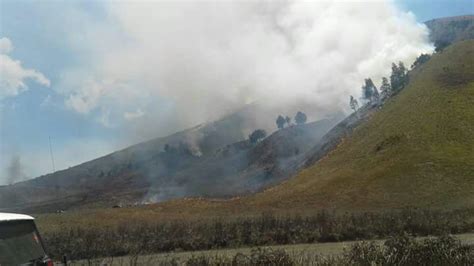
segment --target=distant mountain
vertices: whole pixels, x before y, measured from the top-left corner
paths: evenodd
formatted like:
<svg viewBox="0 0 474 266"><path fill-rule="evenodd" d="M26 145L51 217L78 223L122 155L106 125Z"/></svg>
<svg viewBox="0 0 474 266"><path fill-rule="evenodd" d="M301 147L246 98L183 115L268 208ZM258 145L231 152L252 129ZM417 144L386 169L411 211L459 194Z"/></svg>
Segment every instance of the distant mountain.
<svg viewBox="0 0 474 266"><path fill-rule="evenodd" d="M80 207L106 206L136 204L166 200L175 198L196 196L209 197L227 197L254 192L270 185L275 184L294 173L304 159L303 155L343 116L339 115L333 118L298 126L293 126L277 131L256 145L251 145L246 139L246 132L256 127L256 122L251 119L262 111L255 105L249 105L244 108L215 122L199 126L165 137L145 142L71 168L12 185L0 187L0 209L13 210L26 210L35 212L50 211Z"/></svg>
<svg viewBox="0 0 474 266"><path fill-rule="evenodd" d="M425 22L430 31L430 40L435 43L438 42L442 42L453 43L453 42L471 39L474 39L474 15L468 15L464 16L451 17L435 19Z"/></svg>

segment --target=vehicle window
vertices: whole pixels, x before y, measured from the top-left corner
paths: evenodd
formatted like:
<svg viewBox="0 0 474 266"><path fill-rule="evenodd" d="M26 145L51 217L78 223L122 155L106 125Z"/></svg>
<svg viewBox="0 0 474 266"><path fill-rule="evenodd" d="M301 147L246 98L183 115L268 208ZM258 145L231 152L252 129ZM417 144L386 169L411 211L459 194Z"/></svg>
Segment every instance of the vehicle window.
<svg viewBox="0 0 474 266"><path fill-rule="evenodd" d="M0 222L0 265L17 265L29 262L35 259L42 258L45 254L44 250L41 243L40 238L33 221L11 221L7 222Z"/></svg>

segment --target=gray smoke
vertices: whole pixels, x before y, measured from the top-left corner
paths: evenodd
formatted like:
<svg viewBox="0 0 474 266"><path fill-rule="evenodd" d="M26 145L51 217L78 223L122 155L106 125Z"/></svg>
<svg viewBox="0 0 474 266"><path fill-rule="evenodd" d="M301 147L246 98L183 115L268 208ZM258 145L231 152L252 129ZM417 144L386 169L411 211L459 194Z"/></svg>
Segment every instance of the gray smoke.
<svg viewBox="0 0 474 266"><path fill-rule="evenodd" d="M123 135L121 140L87 139L75 140L57 149L57 168L63 169L140 141L166 135L229 115L250 103L258 104L258 112L248 113L245 124L240 128L244 137L256 128L275 129L274 120L278 114L293 116L298 111L306 112L309 122L348 110L348 95L358 96L364 78L371 76L376 83L389 74L391 62L404 61L408 66L418 54L431 51L432 47L427 40L428 32L425 26L417 23L412 14L401 12L390 0L364 1L179 1L105 1L98 17L73 4L60 17L46 16L56 22L63 17L71 17L70 22L55 28L62 41L69 45L73 56L81 59L76 66L64 70L52 84L52 88L62 96L51 99L63 99L67 108L101 124L115 129ZM23 171L30 177L50 172L49 149L22 152ZM30 78L45 85L50 82L34 71L10 71L16 77ZM8 56L12 48L11 42L4 38L0 40L0 53ZM1 178L4 184L7 177L8 159L0 158ZM196 141L192 138L188 141L192 144ZM16 94L16 89L7 95Z"/></svg>
<svg viewBox="0 0 474 266"><path fill-rule="evenodd" d="M70 69L64 73L61 85L57 88L66 98L65 104L72 110L94 118L105 126L127 128L131 142L171 133L181 129L214 120L232 112L251 102L258 102L271 118L280 113L292 116L298 110L306 111L311 121L339 111L348 111L348 95L359 95L363 79L370 76L377 83L381 77L389 75L391 62L403 61L409 66L417 55L431 51L432 47L428 42L428 32L425 26L417 23L413 15L399 11L390 0L370 1L206 1L112 2L105 4L107 19L85 24L83 31L74 32L74 38L80 39L77 49L84 54L84 61L89 62L85 68Z"/></svg>
<svg viewBox="0 0 474 266"><path fill-rule="evenodd" d="M26 179L26 177L21 160L21 156L16 155L11 158L11 159L9 164L7 168L6 184L12 184Z"/></svg>

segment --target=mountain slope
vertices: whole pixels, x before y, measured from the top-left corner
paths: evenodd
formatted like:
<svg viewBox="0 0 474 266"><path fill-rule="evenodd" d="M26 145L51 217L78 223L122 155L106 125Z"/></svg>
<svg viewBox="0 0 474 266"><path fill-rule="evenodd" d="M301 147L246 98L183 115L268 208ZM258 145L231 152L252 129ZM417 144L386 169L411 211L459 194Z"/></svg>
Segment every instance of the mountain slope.
<svg viewBox="0 0 474 266"><path fill-rule="evenodd" d="M425 22L430 31L430 40L435 43L440 42L452 43L458 41L474 39L474 15L467 15L465 16L460 16L443 18L435 19Z"/></svg>
<svg viewBox="0 0 474 266"><path fill-rule="evenodd" d="M171 136L143 143L66 170L9 186L0 187L0 208L7 210L16 210L40 212L83 207L105 207L120 204L132 204L146 202L154 202L183 197L227 197L259 191L263 188L277 183L295 173L309 148L316 144L329 129L337 122L339 118L327 119L299 126L292 126L276 132L255 146L244 139L241 127L245 116L237 113L216 122L178 133Z"/></svg>
<svg viewBox="0 0 474 266"><path fill-rule="evenodd" d="M283 208L308 207L369 208L397 208L407 206L430 207L461 207L474 206L474 40L453 44L440 54L434 55L431 60L411 73L409 86L390 101L366 123L361 125L330 154L285 183L248 199L248 203Z"/></svg>
<svg viewBox="0 0 474 266"><path fill-rule="evenodd" d="M97 200L108 196L121 199L125 201L141 199L146 189L150 186L149 173L149 163L158 161L166 144L177 147L183 144L192 147L192 153L211 154L222 146L239 141L245 138L244 131L246 127L252 127L253 120L246 118L257 110L254 105L249 105L241 110L218 121L179 132L166 137L158 138L131 146L127 148L73 167L23 182L8 186L0 186L0 208L10 208L14 206L31 206L49 204L55 205L58 200L63 204L59 207L76 205ZM180 165L174 165L175 168L182 167L195 157L188 154L180 157ZM199 150L195 150L198 145ZM166 170L162 174L166 174Z"/></svg>
<svg viewBox="0 0 474 266"><path fill-rule="evenodd" d="M463 42L436 56L427 64L413 72L411 85L379 112L370 108L360 113L361 120L353 114L321 137L336 121L317 126L313 124L281 130L253 148L243 140L246 136L243 131L256 128L253 118L260 112L253 104L218 121L140 144L69 169L10 186L0 187L0 208L23 208L51 210L93 205L108 206L121 202L154 201L193 196L225 197L258 191L264 187L278 183L305 166L310 166L293 180L271 190L281 194L262 193L248 200L254 203L287 205L294 201L304 205L336 206L357 205L369 207L405 205L413 204L408 199L421 200L419 204L425 204L427 200L434 200L433 204L443 205L439 197L444 196L455 205L471 204L472 197L460 198L465 188L454 191L440 191L438 199L432 194L442 186L454 190L453 184L463 185L461 181L473 171L469 152L473 145L465 137L472 136L472 127L462 122L472 120L472 105L465 103L472 100L472 53L468 46L473 42ZM449 42L474 38L473 16L438 19L426 22L431 31L430 37L433 41L444 40ZM418 185L426 200L413 196ZM288 204L277 201L282 196L288 196ZM166 144L172 147L168 152L163 152ZM467 189L472 189L472 183L467 182Z"/></svg>
<svg viewBox="0 0 474 266"><path fill-rule="evenodd" d="M282 213L306 213L318 209L332 208L345 211L386 210L408 207L452 209L463 208L473 208L474 202L474 41L470 40L453 44L410 73L410 83L405 89L385 103L381 110L367 113L361 122L352 123L347 119L336 126L341 128L338 133L343 139L323 137L323 140L334 140L336 144L334 149L314 162L308 159L308 167L286 181L264 191L249 196L227 200L181 199L135 208L116 210L102 210L91 213L126 220L131 215L156 219L184 219L258 214L271 211ZM317 157L317 150L308 149L308 158Z"/></svg>
<svg viewBox="0 0 474 266"><path fill-rule="evenodd" d="M264 187L277 183L295 172L297 167L291 167L306 159L303 154L313 145L318 142L336 122L326 119L320 121L298 126L294 126L277 131L256 145L252 145L246 140L225 146L212 155L195 160L190 166L181 168L177 173L170 175L168 181L176 185L164 191L161 182L154 184L148 193L148 197L155 197L154 202L173 198L197 196L212 197L226 197L259 191Z"/></svg>

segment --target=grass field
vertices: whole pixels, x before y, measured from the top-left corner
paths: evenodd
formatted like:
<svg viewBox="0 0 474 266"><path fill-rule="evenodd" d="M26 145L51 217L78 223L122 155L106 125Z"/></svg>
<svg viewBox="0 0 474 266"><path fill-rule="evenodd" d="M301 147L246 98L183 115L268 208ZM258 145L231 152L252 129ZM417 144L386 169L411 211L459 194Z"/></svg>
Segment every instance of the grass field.
<svg viewBox="0 0 474 266"><path fill-rule="evenodd" d="M70 265L109 265L160 265L168 264L170 261L177 262L179 266L194 257L210 257L208 258L224 257L231 258L240 253L249 256L254 248L239 248L235 249L210 250L191 252L176 252L136 256L126 256L122 257L98 259L87 261L73 261ZM285 250L292 260L296 262L304 262L311 261L316 258L323 257L328 257L339 256L346 250L356 243L361 243L361 241L347 241L345 242L309 244L285 245L268 246L260 247L272 250ZM465 245L474 246L474 233L454 235L458 239ZM382 247L384 240L376 240L375 243ZM426 237L420 237L418 240L426 239Z"/></svg>
<svg viewBox="0 0 474 266"><path fill-rule="evenodd" d="M66 254L72 259L91 259L103 257L186 251L278 245L319 243L379 239L404 234L423 236L474 232L474 209L445 211L407 209L399 211L354 213L346 212L324 211L306 212L304 216L300 214L290 215L264 213L253 216L223 216L198 220L191 216L185 216L179 219L162 219L158 210L154 214L152 209L147 211L131 208L124 210L102 210L64 214L50 214L37 220L39 228L47 246L49 254L56 259Z"/></svg>
<svg viewBox="0 0 474 266"><path fill-rule="evenodd" d="M232 257L239 253L247 255L251 253L252 248L239 248L235 249L230 249L212 250L189 252L176 252L148 255L144 255L136 257L127 256L115 258L108 258L92 260L92 264L98 264L119 265L128 264L136 259L138 264L151 265L163 263L167 262L173 259L173 258L179 261L185 261L193 257L200 256L215 257L219 256ZM316 244L279 245L275 246L266 246L263 248L278 249L283 249L293 258L308 256L321 255L327 256L330 255L337 255L343 252L344 248L348 248L352 244L356 242L352 241L349 241L347 242L328 243ZM76 261L71 263L71 265L87 265L90 261ZM474 239L474 235L470 237Z"/></svg>

